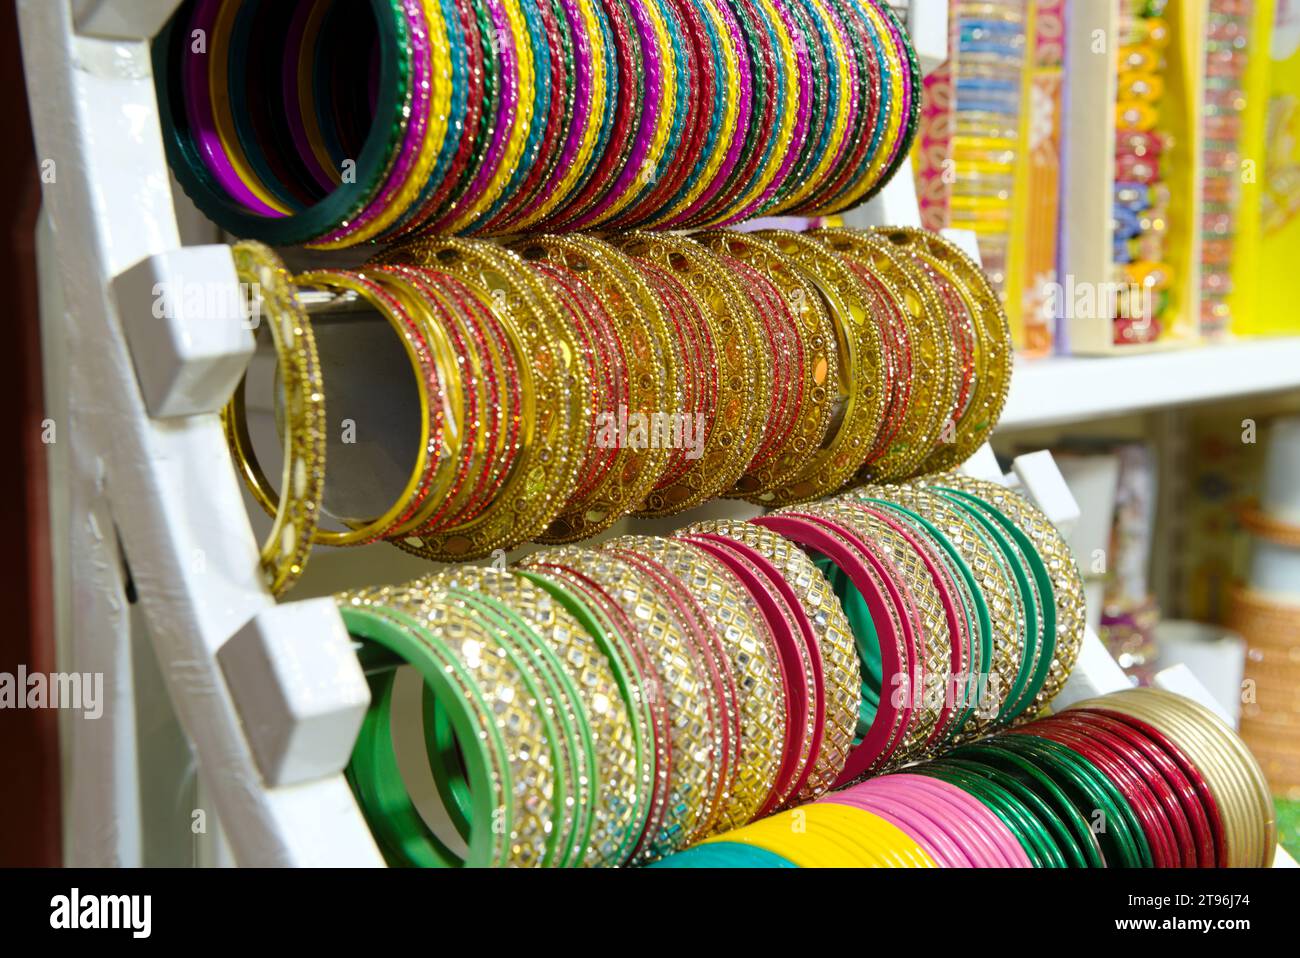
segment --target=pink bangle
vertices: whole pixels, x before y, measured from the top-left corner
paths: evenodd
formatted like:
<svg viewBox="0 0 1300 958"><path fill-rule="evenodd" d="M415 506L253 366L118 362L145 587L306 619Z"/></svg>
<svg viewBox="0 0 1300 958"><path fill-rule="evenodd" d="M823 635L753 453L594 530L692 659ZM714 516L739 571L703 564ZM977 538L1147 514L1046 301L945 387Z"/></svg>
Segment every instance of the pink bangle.
<svg viewBox="0 0 1300 958"><path fill-rule="evenodd" d="M952 783L922 775L904 774L889 777L913 779L911 786L940 798L964 812L967 820L973 823L975 833L995 845L1008 867L1029 868L1032 864L1019 841L1002 820L981 802Z"/></svg>
<svg viewBox="0 0 1300 958"><path fill-rule="evenodd" d="M937 822L953 840L963 844L976 867L1012 867L1012 861L997 842L984 833L981 824L973 821L965 809L957 807L949 800L950 796L933 793L918 783L904 782L895 783L891 790ZM879 780L882 785L892 776Z"/></svg>
<svg viewBox="0 0 1300 958"><path fill-rule="evenodd" d="M880 637L882 675L910 674L909 652L912 642L910 622L900 613L902 603L891 580L875 567L879 562L856 536L834 523L815 516L785 512L753 519L755 524L771 529L801 546L821 552L842 568L866 601ZM883 689L876 715L864 738L851 749L844 769L831 787L839 787L882 765L902 742L911 718L910 700L900 709Z"/></svg>

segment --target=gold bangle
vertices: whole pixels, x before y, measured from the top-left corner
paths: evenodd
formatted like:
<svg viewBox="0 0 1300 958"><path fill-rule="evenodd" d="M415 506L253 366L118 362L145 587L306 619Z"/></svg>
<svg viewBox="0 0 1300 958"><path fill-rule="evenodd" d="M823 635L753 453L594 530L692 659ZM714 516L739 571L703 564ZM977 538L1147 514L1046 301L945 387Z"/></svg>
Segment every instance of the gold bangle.
<svg viewBox="0 0 1300 958"><path fill-rule="evenodd" d="M462 564L444 571L432 581L449 589L470 590L497 600L517 614L553 651L581 693L586 722L590 727L597 756L592 778L593 827L584 859L586 865L618 865L640 833L632 834L639 805L640 776L632 718L626 707L610 662L589 633L570 612L538 586L516 574Z"/></svg>
<svg viewBox="0 0 1300 958"><path fill-rule="evenodd" d="M890 445L869 463L864 456L860 477L868 482L912 477L943 437L946 419L951 415L956 395L954 348L942 304L930 280L906 255L875 234L852 230L818 231L811 233L819 243L860 265L877 278L890 295L907 325L911 363L910 380L911 396Z"/></svg>
<svg viewBox="0 0 1300 958"><path fill-rule="evenodd" d="M824 302L806 276L772 243L751 234L718 230L696 234L693 239L710 249L748 264L768 278L783 298L794 321L802 354L801 403L795 415L793 429L774 458L758 467L746 471L734 489L723 495L742 497L763 505L769 492L785 486L805 471L809 459L823 444L832 422L837 397L830 387L840 379L840 359L835 330Z"/></svg>
<svg viewBox="0 0 1300 958"><path fill-rule="evenodd" d="M1014 353L1008 320L1000 299L986 275L964 251L940 234L908 227L890 227L871 230L891 243L922 257L947 278L964 300L974 322L975 379L973 392L955 427L954 441L941 443L922 465L921 471L928 473L954 468L967 460L987 439L998 422L1008 396L1014 360Z"/></svg>
<svg viewBox="0 0 1300 958"><path fill-rule="evenodd" d="M760 353L758 321L752 305L716 257L700 244L679 236L634 231L611 239L614 245L634 260L643 258L673 275L701 310L713 342L717 363L717 407L713 423L704 423L705 437L699 454L682 476L665 488L656 488L636 514L646 516L670 515L698 505L731 488L747 468L761 439L763 426L757 397L768 395L770 371L754 359Z"/></svg>
<svg viewBox="0 0 1300 958"><path fill-rule="evenodd" d="M885 355L881 333L872 316L871 306L859 281L841 261L819 243L803 235L785 230L763 230L755 234L773 244L805 275L826 305L835 327L839 357L838 408L839 426L828 433L822 446L812 454L804 471L793 481L767 495L762 505L783 505L820 498L843 487L862 464L883 422L886 398L883 387Z"/></svg>
<svg viewBox="0 0 1300 958"><path fill-rule="evenodd" d="M492 506L462 525L435 532L418 533L397 543L402 549L435 561L458 561L485 557L500 548L511 548L534 538L551 523L576 486L590 414L591 385L580 360L577 342L569 321L543 281L516 254L487 242L450 239L425 239L381 253L376 262L387 264L405 263L448 273L489 294L494 310L518 338L523 350L520 366L523 428L522 445L511 471Z"/></svg>
<svg viewBox="0 0 1300 958"><path fill-rule="evenodd" d="M688 628L658 585L636 566L614 552L569 546L539 552L522 563L523 568L561 571L587 581L622 609L635 630L653 673L641 675L642 698L673 710L666 741L656 740L660 771L668 775L662 815L651 819L633 856L636 861L649 861L685 847L709 825L714 797L720 792L723 757L719 751L720 723L725 719L717 713L708 678L688 636Z"/></svg>
<svg viewBox="0 0 1300 958"><path fill-rule="evenodd" d="M238 279L252 298L253 315L259 318L265 306L268 329L277 355L285 415L281 493L277 498L258 462L248 430L245 402L246 375L222 412L222 423L232 455L256 501L273 517L271 530L259 553L263 580L272 593L280 596L296 582L305 567L319 520L324 484L326 426L323 382L311 323L298 300L292 280L275 252L258 242L240 242L231 248Z"/></svg>
<svg viewBox="0 0 1300 958"><path fill-rule="evenodd" d="M820 750L809 757L812 767L801 790L792 797L794 803L803 803L817 798L828 791L843 770L855 736L860 694L859 662L852 632L842 607L826 578L803 550L778 533L753 523L731 520L709 520L691 525L682 532L689 534L711 533L736 540L755 550L772 564L796 594L812 627L822 664L823 682L823 734ZM808 701L817 702L815 688Z"/></svg>
<svg viewBox="0 0 1300 958"><path fill-rule="evenodd" d="M548 261L568 269L591 288L612 324L626 367L627 401L625 413L650 412L663 409L669 394L667 364L668 334L661 308L646 312L644 305L651 297L633 266L614 248L593 238L578 236L541 236L520 241L513 248L527 261ZM547 542L569 542L587 538L601 532L642 502L658 481L668 452L662 447L621 442L616 435L614 460L596 488L566 502L556 519L537 540ZM601 417L612 417L616 432L620 409L598 409L593 424L600 442ZM625 269L615 262L616 258L625 260Z"/></svg>
<svg viewBox="0 0 1300 958"><path fill-rule="evenodd" d="M750 821L772 793L783 755L788 711L778 652L770 629L750 594L722 563L696 547L679 540L645 536L626 536L609 541L605 549L630 551L658 562L689 586L728 659L736 691L736 707L740 721L740 760L712 832L733 828Z"/></svg>

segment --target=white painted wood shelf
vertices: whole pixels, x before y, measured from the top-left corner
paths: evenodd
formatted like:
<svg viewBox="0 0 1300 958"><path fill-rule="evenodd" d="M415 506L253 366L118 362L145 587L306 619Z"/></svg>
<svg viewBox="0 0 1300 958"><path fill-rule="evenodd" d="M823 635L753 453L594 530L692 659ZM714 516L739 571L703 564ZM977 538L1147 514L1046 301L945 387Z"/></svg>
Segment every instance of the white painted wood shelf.
<svg viewBox="0 0 1300 958"><path fill-rule="evenodd" d="M1300 389L1300 336L1250 340L1117 357L1058 357L1017 361L1008 402L999 425L999 432L1093 420L1182 405Z"/></svg>

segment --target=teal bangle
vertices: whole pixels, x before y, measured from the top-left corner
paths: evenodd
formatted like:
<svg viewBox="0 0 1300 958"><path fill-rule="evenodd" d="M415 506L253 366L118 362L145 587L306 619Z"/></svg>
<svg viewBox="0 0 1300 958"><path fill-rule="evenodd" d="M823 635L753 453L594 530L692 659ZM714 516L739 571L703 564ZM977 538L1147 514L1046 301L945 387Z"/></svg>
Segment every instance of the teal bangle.
<svg viewBox="0 0 1300 958"><path fill-rule="evenodd" d="M505 865L509 848L503 838L512 832L513 787L505 742L485 701L477 694L473 680L438 640L413 619L389 609L343 605L339 608L350 635L363 641L362 659L394 666L403 662L414 666L443 706L459 742L472 800L472 819L476 826L467 835L468 855L463 861L432 832L416 810L403 783L392 746L390 709L393 670L369 676L374 695L346 773L363 812L387 860L392 864L444 867Z"/></svg>
<svg viewBox="0 0 1300 958"><path fill-rule="evenodd" d="M1033 541L1012 519L985 500L971 493L960 490L946 490L971 501L984 510L1003 528L1014 541L1030 575L1030 585L1039 619L1034 648L1034 664L1023 697L1010 717L1014 718L1025 711L1033 702L1042 688L1051 669L1057 642L1057 621L1055 595L1051 576Z"/></svg>
<svg viewBox="0 0 1300 958"><path fill-rule="evenodd" d="M294 215L277 218L258 216L230 197L213 179L195 150L179 91L180 70L171 70L171 63L188 48L189 38L174 16L153 41L152 56L164 145L171 166L184 192L220 227L237 236L257 239L273 246L300 245L327 234L363 210L393 160L405 127L401 111L407 100L408 73L405 17L398 0L370 0L380 40L380 64L379 95L369 135L356 161L355 182L345 182L319 202Z"/></svg>
<svg viewBox="0 0 1300 958"><path fill-rule="evenodd" d="M794 864L783 857L764 848L743 843L718 841L695 846L662 859L648 866L652 868L797 868Z"/></svg>

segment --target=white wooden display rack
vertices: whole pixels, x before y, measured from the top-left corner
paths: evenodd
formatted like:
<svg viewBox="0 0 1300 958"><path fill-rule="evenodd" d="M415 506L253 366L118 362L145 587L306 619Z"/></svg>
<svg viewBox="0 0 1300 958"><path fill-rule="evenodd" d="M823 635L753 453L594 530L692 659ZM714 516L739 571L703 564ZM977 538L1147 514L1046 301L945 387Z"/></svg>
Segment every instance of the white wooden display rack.
<svg viewBox="0 0 1300 958"><path fill-rule="evenodd" d="M56 589L61 595L59 669L104 674L107 694L101 719L64 717L65 862L82 866L141 865L146 830L138 789L138 707L132 636L147 632L172 706L198 762L200 782L214 819L198 842L201 861L238 864L268 866L379 866L384 864L342 774L369 694L346 632L330 599L276 603L261 581L256 542L217 416L252 354L252 341L236 308L234 269L227 246L182 247L161 135L147 42L173 13L180 0L17 0L38 157L53 161L54 177L43 192L48 230L41 241L43 330L47 391L58 438L51 450ZM966 469L1022 488L1060 525L1077 519L1077 508L1048 453L1021 457L1004 477L986 445ZM1066 693L1076 699L1127 684L1094 635ZM855 221L920 225L907 169ZM947 4L930 3L910 9L912 32L929 67L943 60ZM180 282L231 291L192 308L178 301L154 316L159 290ZM136 601L128 600L127 563Z"/></svg>

